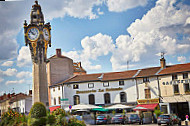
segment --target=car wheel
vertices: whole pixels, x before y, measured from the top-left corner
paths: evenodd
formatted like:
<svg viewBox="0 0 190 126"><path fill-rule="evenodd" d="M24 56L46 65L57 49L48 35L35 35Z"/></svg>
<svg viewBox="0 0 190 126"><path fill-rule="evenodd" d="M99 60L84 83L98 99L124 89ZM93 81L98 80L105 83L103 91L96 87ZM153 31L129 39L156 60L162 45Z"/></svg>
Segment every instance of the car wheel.
<svg viewBox="0 0 190 126"><path fill-rule="evenodd" d="M158 125L162 125L160 124L158 123Z"/></svg>

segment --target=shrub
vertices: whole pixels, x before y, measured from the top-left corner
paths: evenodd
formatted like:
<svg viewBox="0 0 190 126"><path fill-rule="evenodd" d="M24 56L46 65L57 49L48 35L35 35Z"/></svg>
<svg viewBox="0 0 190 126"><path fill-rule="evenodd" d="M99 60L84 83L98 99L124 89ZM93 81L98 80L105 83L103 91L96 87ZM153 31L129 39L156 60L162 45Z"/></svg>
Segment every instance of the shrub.
<svg viewBox="0 0 190 126"><path fill-rule="evenodd" d="M65 110L61 109L62 108L58 108L51 113L56 116L57 115L67 116L66 115L66 114Z"/></svg>
<svg viewBox="0 0 190 126"><path fill-rule="evenodd" d="M45 117L47 115L46 110L46 108L44 104L40 102L38 102L34 103L34 104L30 110L30 113L29 114L31 118L36 118Z"/></svg>
<svg viewBox="0 0 190 126"><path fill-rule="evenodd" d="M86 123L85 125L84 121L77 120L76 118L70 118L68 124L68 126L86 126Z"/></svg>
<svg viewBox="0 0 190 126"><path fill-rule="evenodd" d="M56 121L56 119L54 115L50 114L48 114L47 117L47 124L52 125L54 125Z"/></svg>
<svg viewBox="0 0 190 126"><path fill-rule="evenodd" d="M42 117L40 118L31 118L30 124L28 125L35 126L41 126L46 125L47 118L46 117Z"/></svg>

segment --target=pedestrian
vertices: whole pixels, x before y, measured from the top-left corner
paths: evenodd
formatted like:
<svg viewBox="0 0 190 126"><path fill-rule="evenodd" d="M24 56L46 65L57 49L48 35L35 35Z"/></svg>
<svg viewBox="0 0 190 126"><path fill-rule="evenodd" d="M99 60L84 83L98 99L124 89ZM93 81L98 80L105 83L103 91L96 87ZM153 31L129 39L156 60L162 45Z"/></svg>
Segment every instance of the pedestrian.
<svg viewBox="0 0 190 126"><path fill-rule="evenodd" d="M143 124L143 120L144 116L143 112L141 112L140 117L140 124L144 125Z"/></svg>

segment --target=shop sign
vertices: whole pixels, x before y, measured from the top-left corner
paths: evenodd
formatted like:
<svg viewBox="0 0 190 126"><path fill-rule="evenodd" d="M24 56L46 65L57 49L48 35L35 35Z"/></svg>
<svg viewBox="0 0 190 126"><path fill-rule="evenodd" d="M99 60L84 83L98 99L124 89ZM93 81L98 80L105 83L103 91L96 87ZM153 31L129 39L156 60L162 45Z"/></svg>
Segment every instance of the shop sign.
<svg viewBox="0 0 190 126"><path fill-rule="evenodd" d="M107 91L105 92L113 91L117 91L122 90L124 89L120 87L118 88L107 88L104 90L105 89L92 90L86 90L80 91L76 91L76 94L91 93L99 92L103 92Z"/></svg>
<svg viewBox="0 0 190 126"><path fill-rule="evenodd" d="M173 85L181 83L190 83L190 79L186 79L184 80L176 80L170 81L162 82L163 85Z"/></svg>
<svg viewBox="0 0 190 126"><path fill-rule="evenodd" d="M159 98L157 99L145 99L137 100L138 104L150 104L159 103Z"/></svg>

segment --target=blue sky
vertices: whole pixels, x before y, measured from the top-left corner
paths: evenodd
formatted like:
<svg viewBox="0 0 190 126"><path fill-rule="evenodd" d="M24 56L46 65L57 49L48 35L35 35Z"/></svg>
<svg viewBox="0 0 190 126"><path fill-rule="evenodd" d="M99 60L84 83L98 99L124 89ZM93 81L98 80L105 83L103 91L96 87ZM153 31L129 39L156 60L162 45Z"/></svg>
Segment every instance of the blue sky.
<svg viewBox="0 0 190 126"><path fill-rule="evenodd" d="M183 63L188 63L190 59L190 4L189 0L134 0L122 0L118 1L114 0L61 0L39 0L46 22L50 22L52 27L52 47L48 49L48 57L55 54L55 48L62 48L62 54L71 58L76 62L81 61L83 66L87 71L89 73L98 73L114 71L120 71L130 69L135 69L155 66L159 66L160 52L166 52L165 57L168 65ZM32 63L29 50L24 44L23 23L25 19L29 22L30 10L35 1L27 0L17 1L0 2L0 31L0 45L0 94L5 92L8 93L14 90L16 92L25 92L32 87ZM127 62L129 63L127 67Z"/></svg>

